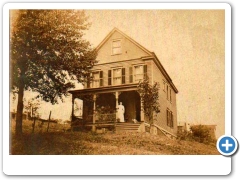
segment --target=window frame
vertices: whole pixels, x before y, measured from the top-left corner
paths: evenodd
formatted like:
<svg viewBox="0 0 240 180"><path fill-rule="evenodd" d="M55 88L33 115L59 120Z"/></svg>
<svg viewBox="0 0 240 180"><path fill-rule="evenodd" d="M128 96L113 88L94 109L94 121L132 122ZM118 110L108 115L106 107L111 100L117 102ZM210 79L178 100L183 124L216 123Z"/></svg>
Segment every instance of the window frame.
<svg viewBox="0 0 240 180"><path fill-rule="evenodd" d="M113 41L112 39L111 53L113 55L117 55L122 54L122 39L114 39ZM120 42L120 46L118 47L114 47L114 44L113 46L114 42L116 42L119 41ZM120 50L120 52L114 53L114 49L116 48L119 48Z"/></svg>
<svg viewBox="0 0 240 180"><path fill-rule="evenodd" d="M122 71L122 67L115 67L117 68L112 68L112 85L121 85L122 83ZM120 69L121 72L119 77L114 77L114 70L118 70L116 69ZM120 84L115 84L114 82L114 78L120 78L120 82L121 82Z"/></svg>
<svg viewBox="0 0 240 180"><path fill-rule="evenodd" d="M103 76L103 71L99 70L96 70L91 72L93 79L90 85L91 88L98 88L103 86L103 77L100 77L101 76L101 72L102 72L102 76ZM96 73L94 74L98 73L98 79L94 79L94 75L92 74ZM94 81L98 81L98 86L94 86ZM102 84L101 86L101 82L102 80Z"/></svg>
<svg viewBox="0 0 240 180"><path fill-rule="evenodd" d="M169 88L169 100L172 104L172 90L173 89Z"/></svg>
<svg viewBox="0 0 240 180"><path fill-rule="evenodd" d="M166 92L166 83L164 79L163 82L163 91Z"/></svg>
<svg viewBox="0 0 240 180"><path fill-rule="evenodd" d="M166 88L167 96L167 100L169 100L169 88L168 84L166 84Z"/></svg>
<svg viewBox="0 0 240 180"><path fill-rule="evenodd" d="M146 78L147 72L145 72L145 69L144 69L146 65L146 69L147 67L147 65L145 64L134 64L136 65L132 65L132 75L131 73L132 77L132 83L137 83L142 80L144 80L145 76ZM138 79L138 81L136 81L136 67L137 67L140 66L142 67L142 74L138 74L138 75L142 75L142 79ZM147 71L147 68L146 70ZM129 81L130 83L130 80Z"/></svg>
<svg viewBox="0 0 240 180"><path fill-rule="evenodd" d="M171 128L174 128L174 118L173 113L168 107L166 111L166 112L167 126Z"/></svg>
<svg viewBox="0 0 240 180"><path fill-rule="evenodd" d="M166 94L166 97L169 102L172 103L172 96L173 98L172 94L172 90L171 86L167 83L165 82L167 81L163 80L163 90Z"/></svg>

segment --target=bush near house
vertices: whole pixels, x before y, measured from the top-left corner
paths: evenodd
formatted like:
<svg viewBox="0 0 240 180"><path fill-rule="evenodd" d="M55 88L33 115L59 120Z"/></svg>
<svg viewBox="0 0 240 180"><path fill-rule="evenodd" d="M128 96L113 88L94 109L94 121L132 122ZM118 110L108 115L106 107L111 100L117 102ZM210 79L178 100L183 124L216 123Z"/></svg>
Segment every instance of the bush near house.
<svg viewBox="0 0 240 180"><path fill-rule="evenodd" d="M211 132L211 129L209 127L202 125L194 125L190 127L190 131L186 131L178 132L178 139L182 140L186 140L195 141L206 144L215 143L216 141L216 139L213 139L210 132Z"/></svg>
<svg viewBox="0 0 240 180"><path fill-rule="evenodd" d="M178 131L177 138L179 140L185 140L192 141L193 139L192 132L184 130L185 131Z"/></svg>

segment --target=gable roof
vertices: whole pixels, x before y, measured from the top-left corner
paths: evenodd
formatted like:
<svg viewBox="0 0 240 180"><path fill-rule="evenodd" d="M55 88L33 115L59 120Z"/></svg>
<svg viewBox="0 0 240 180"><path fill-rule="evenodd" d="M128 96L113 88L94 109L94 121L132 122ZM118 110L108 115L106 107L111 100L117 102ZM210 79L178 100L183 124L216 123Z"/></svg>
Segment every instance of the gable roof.
<svg viewBox="0 0 240 180"><path fill-rule="evenodd" d="M173 83L170 77L159 60L154 52L152 52L147 49L141 45L133 39L121 31L117 28L115 27L102 41L95 49L97 51L101 48L114 33L117 32L119 33L127 39L138 47L145 52L150 56L153 57L154 61L159 69L162 73L163 75L172 87L175 92L178 93L178 91L176 87Z"/></svg>
<svg viewBox="0 0 240 180"><path fill-rule="evenodd" d="M105 44L106 41L116 32L118 32L119 33L131 42L137 46L149 55L151 56L152 54L152 52L148 50L137 42L127 35L121 31L117 28L115 27L102 41L96 48L97 51L101 48L103 44Z"/></svg>

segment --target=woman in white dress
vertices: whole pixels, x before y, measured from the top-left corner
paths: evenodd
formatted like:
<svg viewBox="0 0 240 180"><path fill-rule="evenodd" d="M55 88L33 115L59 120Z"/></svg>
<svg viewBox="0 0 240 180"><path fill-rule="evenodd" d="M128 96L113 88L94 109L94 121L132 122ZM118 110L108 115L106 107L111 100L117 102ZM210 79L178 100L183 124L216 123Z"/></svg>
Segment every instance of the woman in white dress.
<svg viewBox="0 0 240 180"><path fill-rule="evenodd" d="M125 122L124 119L125 108L124 107L122 104L122 102L120 102L120 104L118 106L118 117L120 121L121 122Z"/></svg>

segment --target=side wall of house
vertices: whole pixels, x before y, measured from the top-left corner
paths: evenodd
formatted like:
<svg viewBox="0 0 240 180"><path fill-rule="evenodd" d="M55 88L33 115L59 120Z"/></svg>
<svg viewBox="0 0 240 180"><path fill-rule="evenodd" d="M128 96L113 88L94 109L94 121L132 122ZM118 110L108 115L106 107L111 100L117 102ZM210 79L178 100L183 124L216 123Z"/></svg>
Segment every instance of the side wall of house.
<svg viewBox="0 0 240 180"><path fill-rule="evenodd" d="M175 135L177 134L177 115L176 98L176 94L173 89L167 81L166 79L158 68L156 64L153 61L152 63L152 72L153 74L152 79L153 83L155 82L159 82L160 86L159 92L160 110L161 112L157 114L156 121L157 119L156 124L164 129L169 132ZM173 114L173 127L168 126L167 123L167 109L169 109ZM168 90L170 87L171 91L171 100L170 102L170 98L167 98L167 92L166 85L168 85ZM165 83L165 88L164 85L164 81Z"/></svg>

